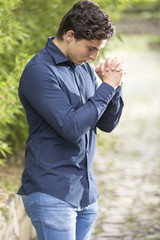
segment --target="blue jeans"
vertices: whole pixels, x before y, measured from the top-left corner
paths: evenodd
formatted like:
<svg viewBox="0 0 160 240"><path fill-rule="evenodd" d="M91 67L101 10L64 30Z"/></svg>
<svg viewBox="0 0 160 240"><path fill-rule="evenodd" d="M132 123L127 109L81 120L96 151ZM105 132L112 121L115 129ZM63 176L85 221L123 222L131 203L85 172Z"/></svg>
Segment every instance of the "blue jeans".
<svg viewBox="0 0 160 240"><path fill-rule="evenodd" d="M36 230L38 238L38 240L89 240L89 239L93 225L96 220L98 216L98 203L96 202L84 208L77 208L66 202L44 193L37 192L26 195L23 195L22 197L26 212L31 219L32 223Z"/></svg>

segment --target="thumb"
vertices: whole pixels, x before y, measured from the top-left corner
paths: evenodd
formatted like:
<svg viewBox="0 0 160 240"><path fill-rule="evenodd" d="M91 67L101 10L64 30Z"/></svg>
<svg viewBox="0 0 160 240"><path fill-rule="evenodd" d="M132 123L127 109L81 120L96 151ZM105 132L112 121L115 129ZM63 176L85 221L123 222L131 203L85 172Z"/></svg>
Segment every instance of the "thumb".
<svg viewBox="0 0 160 240"><path fill-rule="evenodd" d="M96 69L95 67L95 72L98 73L99 73L99 67L97 67Z"/></svg>

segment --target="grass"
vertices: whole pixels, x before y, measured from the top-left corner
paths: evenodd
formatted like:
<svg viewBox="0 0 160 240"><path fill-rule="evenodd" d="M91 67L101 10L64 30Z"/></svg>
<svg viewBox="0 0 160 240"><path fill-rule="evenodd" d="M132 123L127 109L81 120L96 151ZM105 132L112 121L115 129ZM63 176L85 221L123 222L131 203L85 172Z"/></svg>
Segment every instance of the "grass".
<svg viewBox="0 0 160 240"><path fill-rule="evenodd" d="M12 191L10 192L14 191L17 191L18 187L20 183L20 182L19 178L15 177L14 178L8 179L4 179L0 178L0 189L6 189L8 191Z"/></svg>
<svg viewBox="0 0 160 240"><path fill-rule="evenodd" d="M99 131L98 130L97 139L97 146L101 155L104 156L107 150L108 151L116 151L117 141L117 137L118 139L117 135L115 138L113 135L104 133Z"/></svg>
<svg viewBox="0 0 160 240"><path fill-rule="evenodd" d="M8 166L7 165L6 163L5 165L0 167L1 168L0 175L0 188L3 193L3 190L10 192L17 192L17 191L20 186L20 180L22 171L22 167L10 166L12 165Z"/></svg>

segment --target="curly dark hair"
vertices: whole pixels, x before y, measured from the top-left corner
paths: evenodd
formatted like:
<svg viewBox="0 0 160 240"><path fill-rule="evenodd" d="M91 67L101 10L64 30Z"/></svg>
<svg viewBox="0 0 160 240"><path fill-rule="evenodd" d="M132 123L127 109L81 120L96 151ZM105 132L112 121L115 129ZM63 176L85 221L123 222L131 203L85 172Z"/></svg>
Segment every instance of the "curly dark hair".
<svg viewBox="0 0 160 240"><path fill-rule="evenodd" d="M61 22L58 30L56 35L59 40L63 40L63 36L67 31L72 30L74 31L74 37L78 40L83 40L81 39L90 40L95 40L93 39L100 40L109 39L113 36L115 29L108 15L95 3L89 0L85 0L83 1L77 2L68 12L63 18Z"/></svg>

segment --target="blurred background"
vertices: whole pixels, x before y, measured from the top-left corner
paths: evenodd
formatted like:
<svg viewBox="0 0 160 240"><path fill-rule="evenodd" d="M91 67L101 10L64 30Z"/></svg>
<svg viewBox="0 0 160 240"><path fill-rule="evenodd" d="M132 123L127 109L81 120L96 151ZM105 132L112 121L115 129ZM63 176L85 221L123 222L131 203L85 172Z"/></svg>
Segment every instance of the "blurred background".
<svg viewBox="0 0 160 240"><path fill-rule="evenodd" d="M99 58L111 56L117 56L125 61L127 68L127 74L124 78L123 91L125 106L121 120L117 128L110 134L98 133L97 150L95 160L94 169L100 194L99 204L100 208L100 215L93 232L92 239L97 240L106 239L110 240L119 239L129 240L136 239L140 240L145 239L156 240L160 239L160 148L160 57L160 0L95 0L106 12L110 17L116 28L116 34L107 44L105 49ZM0 213L4 218L7 211L5 207L10 196L14 196L20 185L20 179L23 167L25 143L27 138L28 130L24 112L18 97L18 86L21 73L28 60L36 53L45 46L48 36L54 36L62 16L78 1L68 0L0 0L0 110ZM0 240L2 227L0 224ZM13 239L7 236L7 240ZM95 63L90 64L95 67Z"/></svg>

